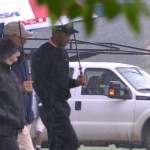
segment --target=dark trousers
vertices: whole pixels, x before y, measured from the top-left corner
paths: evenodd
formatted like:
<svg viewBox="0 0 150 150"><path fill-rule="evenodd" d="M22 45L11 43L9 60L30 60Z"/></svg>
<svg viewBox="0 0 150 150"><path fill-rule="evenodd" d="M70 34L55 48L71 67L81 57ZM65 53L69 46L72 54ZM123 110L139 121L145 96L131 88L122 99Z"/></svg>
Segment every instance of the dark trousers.
<svg viewBox="0 0 150 150"><path fill-rule="evenodd" d="M17 132L15 131L5 131L7 130L1 131L0 129L0 150L19 150L19 147L17 141Z"/></svg>
<svg viewBox="0 0 150 150"><path fill-rule="evenodd" d="M70 112L70 108L67 102L55 102L55 106L52 108L46 109L42 107L39 107L39 110L40 116L44 124L47 129L48 136L49 142L49 150L77 150L79 146L78 139L74 130L72 126L69 118Z"/></svg>

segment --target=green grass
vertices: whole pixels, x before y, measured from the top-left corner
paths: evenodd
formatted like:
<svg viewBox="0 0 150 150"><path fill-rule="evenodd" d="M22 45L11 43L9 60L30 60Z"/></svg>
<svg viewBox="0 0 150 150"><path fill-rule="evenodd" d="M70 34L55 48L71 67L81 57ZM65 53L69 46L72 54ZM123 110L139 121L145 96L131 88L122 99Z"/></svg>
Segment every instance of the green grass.
<svg viewBox="0 0 150 150"><path fill-rule="evenodd" d="M130 149L122 148L116 148L113 144L112 146L106 147L87 147L81 146L79 150L128 150ZM144 149L132 149L135 150L146 150Z"/></svg>
<svg viewBox="0 0 150 150"><path fill-rule="evenodd" d="M128 150L130 149L122 148L116 148L113 144L112 146L106 147L88 147L82 146L77 150ZM146 149L142 149L138 148L139 149L132 149L135 150L144 150ZM44 148L41 150L47 150L49 149L44 149Z"/></svg>

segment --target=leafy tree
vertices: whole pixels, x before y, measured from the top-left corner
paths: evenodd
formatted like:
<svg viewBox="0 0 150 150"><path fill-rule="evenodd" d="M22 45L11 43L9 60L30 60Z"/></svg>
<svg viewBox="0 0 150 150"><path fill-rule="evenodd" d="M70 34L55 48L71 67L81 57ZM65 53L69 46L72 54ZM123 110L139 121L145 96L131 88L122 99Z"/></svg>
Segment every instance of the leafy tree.
<svg viewBox="0 0 150 150"><path fill-rule="evenodd" d="M95 11L95 7L98 3L99 4L102 6L104 15L106 18L110 20L116 17L117 15L122 14L124 15L131 27L136 33L140 33L140 27L139 18L141 14L148 16L150 15L150 13L149 9L146 4L141 1L143 0L124 0L124 3L122 3L117 0L83 0L85 1L77 0L37 0L39 4L46 4L49 10L51 20L53 23L59 19L62 14L66 14L68 18L73 19L74 19L77 17L83 17L84 21L85 28L87 33L90 34L93 30L94 25L94 21L92 17L91 17L94 11Z"/></svg>

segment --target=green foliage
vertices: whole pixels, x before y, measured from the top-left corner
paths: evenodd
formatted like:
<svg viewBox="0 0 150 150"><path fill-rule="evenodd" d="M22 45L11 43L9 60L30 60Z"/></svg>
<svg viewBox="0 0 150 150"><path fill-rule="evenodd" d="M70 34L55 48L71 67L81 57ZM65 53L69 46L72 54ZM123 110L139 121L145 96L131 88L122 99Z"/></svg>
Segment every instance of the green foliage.
<svg viewBox="0 0 150 150"><path fill-rule="evenodd" d="M103 5L105 17L106 15L108 19L111 19L118 15L121 11L121 9L119 8L121 8L120 5L121 4L118 4L116 0L110 0L112 1L108 0L101 0L101 2Z"/></svg>
<svg viewBox="0 0 150 150"><path fill-rule="evenodd" d="M125 3L120 3L116 0L84 0L84 2L82 6L78 5L75 1L76 0L37 0L39 4L46 4L49 10L51 20L54 24L63 13L67 14L68 18L73 19L74 19L77 17L83 17L84 25L85 25L85 29L88 34L92 33L94 26L94 20L92 17L92 15L95 9L96 4L100 3L102 5L104 13L104 17L105 17L110 20L115 18L116 16L120 14L124 15L132 29L137 33L140 33L140 25L139 18L141 14L147 15L148 16L150 15L150 11L146 4L142 3L142 0L132 0L132 4L131 1L126 0Z"/></svg>

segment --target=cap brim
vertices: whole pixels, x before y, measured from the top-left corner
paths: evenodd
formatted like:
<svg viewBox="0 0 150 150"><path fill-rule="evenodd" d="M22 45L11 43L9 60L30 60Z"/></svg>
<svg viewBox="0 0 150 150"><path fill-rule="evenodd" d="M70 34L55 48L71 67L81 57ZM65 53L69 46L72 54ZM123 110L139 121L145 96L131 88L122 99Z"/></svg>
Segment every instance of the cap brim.
<svg viewBox="0 0 150 150"><path fill-rule="evenodd" d="M63 31L64 33L69 34L70 34L70 35L75 33L79 33L79 31L72 29L71 30L67 30Z"/></svg>
<svg viewBox="0 0 150 150"><path fill-rule="evenodd" d="M33 35L33 33L29 31L25 31L21 33L21 35L23 38L27 38Z"/></svg>
<svg viewBox="0 0 150 150"><path fill-rule="evenodd" d="M75 33L79 33L80 32L76 30L72 27L69 27L65 26L61 25L63 26L55 26L53 29L53 31L64 32L65 34L69 34L70 35Z"/></svg>
<svg viewBox="0 0 150 150"><path fill-rule="evenodd" d="M70 31L70 34L79 33L79 31L73 29L71 33Z"/></svg>

